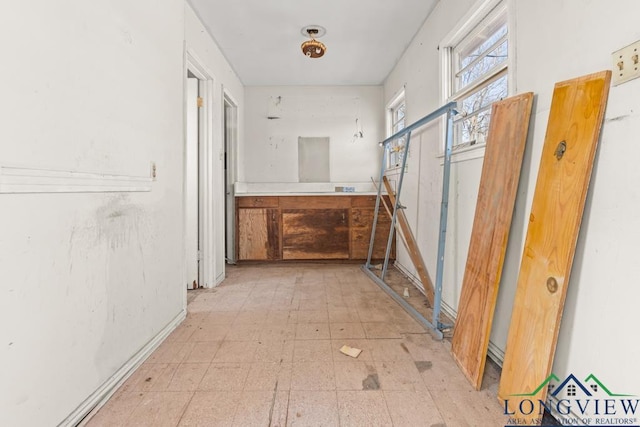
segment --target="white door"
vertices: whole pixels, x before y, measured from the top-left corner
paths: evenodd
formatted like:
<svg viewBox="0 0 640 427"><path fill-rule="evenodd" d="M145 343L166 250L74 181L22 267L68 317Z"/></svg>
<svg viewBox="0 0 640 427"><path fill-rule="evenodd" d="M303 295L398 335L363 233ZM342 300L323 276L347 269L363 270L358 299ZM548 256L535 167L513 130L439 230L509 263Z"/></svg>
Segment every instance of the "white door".
<svg viewBox="0 0 640 427"><path fill-rule="evenodd" d="M199 171L198 167L199 113L198 99L199 95L199 80L195 78L187 78L187 116L186 121L187 133L185 152L185 187L186 195L185 199L186 231L185 239L186 243L186 259L187 285L188 289L197 288L199 283L199 221L199 188L198 181Z"/></svg>
<svg viewBox="0 0 640 427"><path fill-rule="evenodd" d="M237 130L237 108L225 96L224 105L224 128L225 126L224 139L225 197L225 215L226 219L225 238L226 246L225 250L226 256L226 261L232 264L236 263L235 254L235 197L234 193L235 171L235 158L234 160Z"/></svg>

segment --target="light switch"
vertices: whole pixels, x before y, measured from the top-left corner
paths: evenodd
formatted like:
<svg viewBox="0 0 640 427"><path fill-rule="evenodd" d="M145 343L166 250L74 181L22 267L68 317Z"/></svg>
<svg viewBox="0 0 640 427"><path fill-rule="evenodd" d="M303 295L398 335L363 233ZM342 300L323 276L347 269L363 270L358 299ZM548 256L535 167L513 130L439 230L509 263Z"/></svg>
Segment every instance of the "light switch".
<svg viewBox="0 0 640 427"><path fill-rule="evenodd" d="M638 77L640 77L640 66L639 62L640 46L640 41L636 41L636 42L617 51L612 54L613 68L613 85L616 86Z"/></svg>

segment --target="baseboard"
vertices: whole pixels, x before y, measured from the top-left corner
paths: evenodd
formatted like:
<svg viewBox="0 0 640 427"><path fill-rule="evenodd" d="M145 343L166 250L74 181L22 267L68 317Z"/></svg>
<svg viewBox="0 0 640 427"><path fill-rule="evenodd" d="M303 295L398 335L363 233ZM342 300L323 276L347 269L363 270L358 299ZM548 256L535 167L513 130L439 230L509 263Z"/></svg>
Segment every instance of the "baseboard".
<svg viewBox="0 0 640 427"><path fill-rule="evenodd" d="M495 363L501 367L503 363L505 355L504 350L501 349L494 344L490 341L489 343L488 350L488 354L489 358L495 362Z"/></svg>
<svg viewBox="0 0 640 427"><path fill-rule="evenodd" d="M223 271L222 273L217 276L215 280L215 284L214 287L219 285L223 282L226 277L226 273Z"/></svg>
<svg viewBox="0 0 640 427"><path fill-rule="evenodd" d="M58 426L71 426L84 425L108 400L115 392L151 354L166 338L186 317L186 310L182 310L173 320L137 353L130 359L112 376L106 381L81 404L64 420Z"/></svg>
<svg viewBox="0 0 640 427"><path fill-rule="evenodd" d="M419 291L424 294L424 287L417 277L413 274L405 267L397 262L395 262L394 267L398 269L402 274L406 276ZM504 360L504 351L490 341L488 349L488 356L497 364L501 367ZM442 301L441 305L441 309L446 315L455 320L457 316L457 312L449 305L446 302Z"/></svg>
<svg viewBox="0 0 640 427"><path fill-rule="evenodd" d="M425 295L424 287L417 276L410 272L402 265L395 261L394 267L400 271L404 276L408 278L411 283L424 295ZM441 311L446 315L452 319L455 319L458 313L449 305L444 301L441 301Z"/></svg>

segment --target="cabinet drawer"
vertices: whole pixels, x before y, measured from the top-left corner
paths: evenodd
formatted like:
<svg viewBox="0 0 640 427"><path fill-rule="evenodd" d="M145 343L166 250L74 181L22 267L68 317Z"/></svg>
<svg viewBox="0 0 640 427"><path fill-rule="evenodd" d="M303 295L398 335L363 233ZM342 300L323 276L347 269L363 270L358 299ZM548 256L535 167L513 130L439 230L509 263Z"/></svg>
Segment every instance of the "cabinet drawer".
<svg viewBox="0 0 640 427"><path fill-rule="evenodd" d="M365 207L374 208L377 196L373 195L366 196L352 196L351 203L351 207ZM390 205L389 197L386 195L382 195L389 207ZM380 209L384 209L381 201Z"/></svg>
<svg viewBox="0 0 640 427"><path fill-rule="evenodd" d="M279 207L279 197L273 196L248 196L246 197L236 197L236 203L238 207Z"/></svg>
<svg viewBox="0 0 640 427"><path fill-rule="evenodd" d="M349 196L288 196L280 198L280 207L283 209L334 209L349 208L351 205L351 201Z"/></svg>
<svg viewBox="0 0 640 427"><path fill-rule="evenodd" d="M371 207L371 208L375 207L376 196L372 195L367 195L369 196L352 196L351 201L351 206L354 207Z"/></svg>

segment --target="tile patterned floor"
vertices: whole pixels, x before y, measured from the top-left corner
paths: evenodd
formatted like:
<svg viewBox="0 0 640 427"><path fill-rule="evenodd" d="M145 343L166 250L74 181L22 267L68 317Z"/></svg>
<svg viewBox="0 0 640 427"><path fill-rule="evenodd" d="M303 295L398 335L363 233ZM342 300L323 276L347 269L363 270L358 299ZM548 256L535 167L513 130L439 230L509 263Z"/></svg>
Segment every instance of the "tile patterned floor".
<svg viewBox="0 0 640 427"><path fill-rule="evenodd" d="M453 362L447 341L437 342L354 265L287 264L283 265L252 265L228 268L228 279L215 289L189 291L188 317L128 380L86 425L91 426L478 426L501 426L506 422L496 396L497 374L490 371L482 392L473 390ZM357 359L341 354L338 349L345 344L364 350Z"/></svg>

